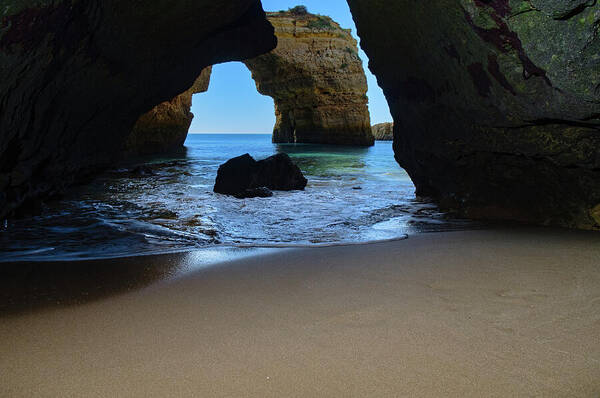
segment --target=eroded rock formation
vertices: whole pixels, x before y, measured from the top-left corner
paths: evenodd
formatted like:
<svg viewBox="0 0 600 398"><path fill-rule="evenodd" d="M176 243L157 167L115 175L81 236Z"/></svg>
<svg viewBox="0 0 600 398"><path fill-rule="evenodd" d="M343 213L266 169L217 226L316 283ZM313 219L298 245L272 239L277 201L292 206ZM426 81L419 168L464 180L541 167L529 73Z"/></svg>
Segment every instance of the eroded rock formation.
<svg viewBox="0 0 600 398"><path fill-rule="evenodd" d="M434 197L445 207L458 210L469 217L507 219L584 228L600 228L600 5L597 1L440 0L421 2L402 0L363 1L349 0L363 48L369 56L371 68L385 92L395 121L395 150L397 161L410 173L419 194Z"/></svg>
<svg viewBox="0 0 600 398"><path fill-rule="evenodd" d="M394 140L393 139L393 123L380 123L372 126L372 132L375 140L390 141Z"/></svg>
<svg viewBox="0 0 600 398"><path fill-rule="evenodd" d="M370 120L367 104L367 84L356 41L352 37L349 30L343 29L328 17L310 14L287 12L267 13L269 20L275 28L278 44L272 52L245 62L251 72L260 93L273 97L275 103L276 121L272 141L282 143L293 142L356 145L373 145L373 139L370 128Z"/></svg>
<svg viewBox="0 0 600 398"><path fill-rule="evenodd" d="M208 67L203 70L190 89L179 95L170 101L163 102L139 118L125 143L125 149L126 153L145 154L159 153L182 147L187 136L189 128L194 117L191 108L193 95L207 91L209 86L212 67Z"/></svg>
<svg viewBox="0 0 600 398"><path fill-rule="evenodd" d="M400 164L410 173L419 194L435 197L441 204L472 217L501 218L585 228L600 228L600 5L597 1L437 0L428 3L405 0L348 0L373 69L388 99L395 122L395 154ZM275 38L258 0L233 0L225 2L194 0L135 2L111 0L24 0L4 3L0 11L0 218L29 200L58 193L62 188L112 163L140 115L187 90L204 67L220 62L249 59L275 48ZM271 16L283 43L274 53L250 61L261 92L276 98L278 118L275 141L349 143L339 132L356 131L354 143L370 143L370 125L362 112L337 107L338 103L356 103L366 109L366 97L358 100L356 94L365 77L359 71L354 46L346 46L350 35L325 18L282 14ZM336 78L336 71L357 67L351 77ZM289 62L292 58L303 60L303 67Z"/></svg>
<svg viewBox="0 0 600 398"><path fill-rule="evenodd" d="M161 0L141 2L109 0L74 1L68 0L23 0L4 4L0 10L0 156L0 217L4 217L29 200L58 193L66 186L110 164L118 154L139 116L163 101L169 100L191 87L201 69L219 62L247 59L269 51L275 47L276 39L258 0L233 0L225 2L206 0Z"/></svg>

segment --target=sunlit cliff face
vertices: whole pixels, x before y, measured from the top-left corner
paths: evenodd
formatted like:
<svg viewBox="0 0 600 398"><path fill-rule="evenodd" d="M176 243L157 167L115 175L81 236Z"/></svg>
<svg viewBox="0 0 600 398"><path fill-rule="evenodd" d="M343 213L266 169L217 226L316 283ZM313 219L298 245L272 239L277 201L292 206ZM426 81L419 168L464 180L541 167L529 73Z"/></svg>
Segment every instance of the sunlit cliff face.
<svg viewBox="0 0 600 398"><path fill-rule="evenodd" d="M348 30L343 29L328 17L310 14L298 15L291 12L268 13L268 20L273 24L278 41L276 50L245 62L257 84L258 91L274 98L276 118L273 137L274 142L318 143L368 146L372 145L374 140L371 133L369 112L367 106L367 83L361 60L359 59L357 43Z"/></svg>

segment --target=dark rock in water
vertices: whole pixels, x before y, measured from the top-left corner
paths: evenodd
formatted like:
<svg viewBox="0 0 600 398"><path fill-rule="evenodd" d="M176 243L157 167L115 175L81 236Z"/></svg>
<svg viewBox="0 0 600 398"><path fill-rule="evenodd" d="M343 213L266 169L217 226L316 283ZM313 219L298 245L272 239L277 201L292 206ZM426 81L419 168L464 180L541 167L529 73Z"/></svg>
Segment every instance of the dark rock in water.
<svg viewBox="0 0 600 398"><path fill-rule="evenodd" d="M159 219L170 220L174 220L178 217L177 213L167 209L154 209L147 212L147 214L142 217L140 217L140 220L147 221L155 220Z"/></svg>
<svg viewBox="0 0 600 398"><path fill-rule="evenodd" d="M153 170L149 167L144 165L140 165L132 169L130 173L132 177L143 177L154 176L155 174Z"/></svg>
<svg viewBox="0 0 600 398"><path fill-rule="evenodd" d="M263 198L271 197L273 196L273 192L267 188L265 187L260 187L258 188L246 189L245 191L235 194L234 196L239 199L250 198L254 198L258 197Z"/></svg>
<svg viewBox="0 0 600 398"><path fill-rule="evenodd" d="M280 153L258 162L259 170L257 177L257 185L266 187L273 190L289 191L292 190L303 190L307 184L307 180L303 175L298 166L296 166L288 155L284 153Z"/></svg>
<svg viewBox="0 0 600 398"><path fill-rule="evenodd" d="M234 195L244 191L250 187L253 176L257 171L257 162L248 154L247 154L231 159L219 167L214 188L214 192L223 194Z"/></svg>
<svg viewBox="0 0 600 398"><path fill-rule="evenodd" d="M281 153L260 161L256 161L248 154L231 159L219 167L214 192L239 197L266 197L268 189L285 191L296 190L302 190L307 186L307 181L300 170L292 161L287 154Z"/></svg>

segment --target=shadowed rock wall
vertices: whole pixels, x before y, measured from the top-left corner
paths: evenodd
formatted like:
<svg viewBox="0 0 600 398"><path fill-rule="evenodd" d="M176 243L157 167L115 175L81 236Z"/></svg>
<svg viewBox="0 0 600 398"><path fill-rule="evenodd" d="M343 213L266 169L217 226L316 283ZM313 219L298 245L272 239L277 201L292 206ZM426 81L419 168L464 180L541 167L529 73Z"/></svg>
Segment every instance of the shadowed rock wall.
<svg viewBox="0 0 600 398"><path fill-rule="evenodd" d="M136 154L153 154L172 150L182 147L187 137L188 131L194 116L191 110L193 95L207 91L209 86L212 67L208 67L203 70L190 89L171 100L160 104L139 118L125 143L125 152Z"/></svg>
<svg viewBox="0 0 600 398"><path fill-rule="evenodd" d="M278 42L276 49L269 53L244 62L251 71L259 92L272 97L275 103L276 123L273 134L273 141L280 143L317 143L351 145L373 145L374 140L370 128L370 118L367 105L367 83L362 64L358 56L357 43L348 30L343 29L328 17L310 14L299 15L290 12L268 13L268 18L274 27Z"/></svg>
<svg viewBox="0 0 600 398"><path fill-rule="evenodd" d="M276 44L272 26L268 23L259 0L234 0L223 2L204 0L160 0L141 2L114 0L99 0L79 1L20 0L0 3L0 185L0 218L31 200L59 193L65 187L110 164L118 154L139 116L160 103L172 99L192 86L200 70L215 63L250 58L273 49Z"/></svg>
<svg viewBox="0 0 600 398"><path fill-rule="evenodd" d="M387 97L395 123L395 152L398 162L410 173L419 194L434 197L445 207L475 218L507 219L584 228L600 228L600 3L595 1L439 0L420 2L405 0L348 0L361 38L361 45L370 57L370 66Z"/></svg>

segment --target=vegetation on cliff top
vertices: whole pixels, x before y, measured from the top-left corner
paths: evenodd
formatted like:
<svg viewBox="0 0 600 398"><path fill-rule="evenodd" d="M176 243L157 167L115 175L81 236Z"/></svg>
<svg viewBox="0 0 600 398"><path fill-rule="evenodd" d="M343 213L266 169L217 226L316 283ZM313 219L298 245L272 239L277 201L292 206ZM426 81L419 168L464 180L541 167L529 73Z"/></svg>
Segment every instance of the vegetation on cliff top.
<svg viewBox="0 0 600 398"><path fill-rule="evenodd" d="M295 15L307 15L308 13L307 7L303 5L299 5L289 9L288 12Z"/></svg>
<svg viewBox="0 0 600 398"><path fill-rule="evenodd" d="M318 15L316 19L312 20L309 21L307 27L311 29L327 29L331 30L335 28L332 24L332 20L329 17L323 16Z"/></svg>
<svg viewBox="0 0 600 398"><path fill-rule="evenodd" d="M332 30L336 29L331 18L327 16L316 14L311 14L308 10L306 6L302 5L298 5L285 11L280 9L279 14L290 14L297 17L314 18L309 20L307 26L310 29Z"/></svg>

